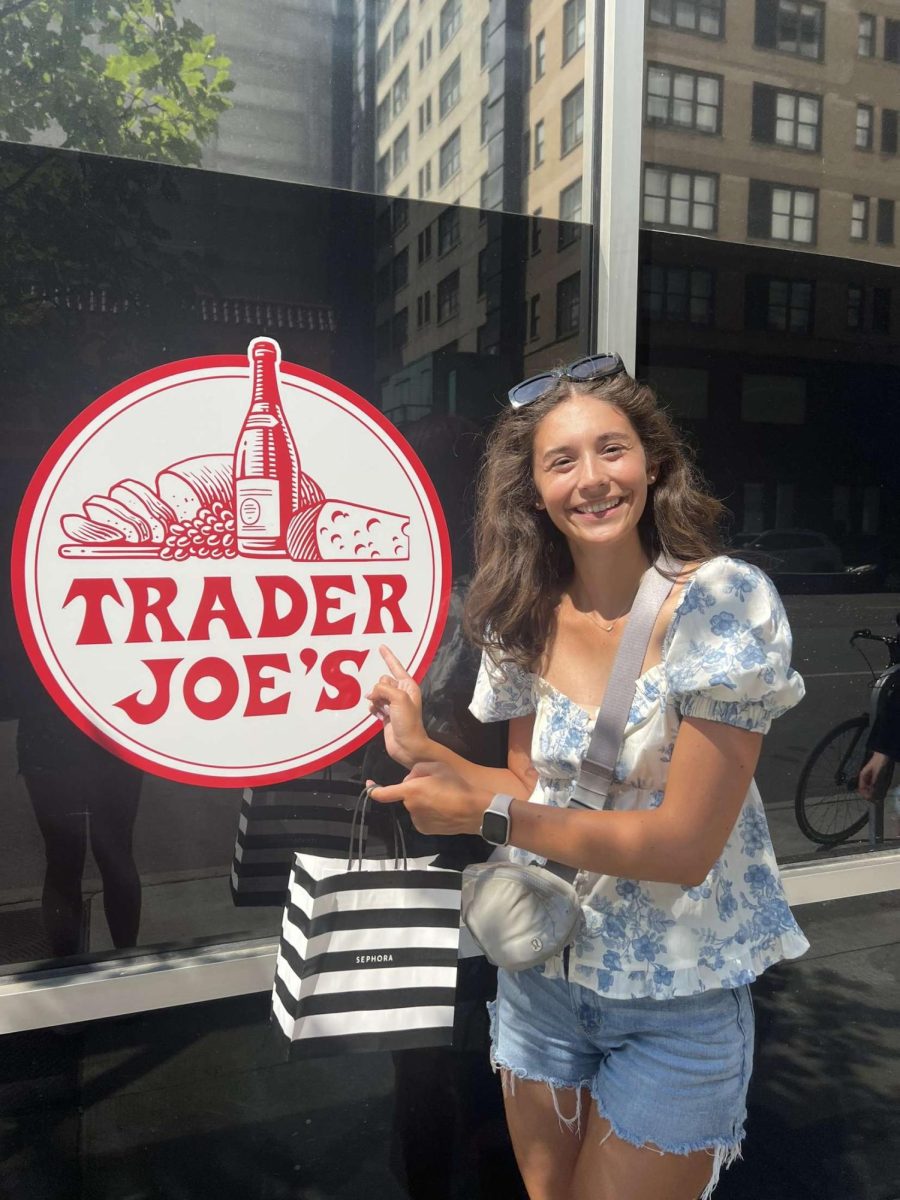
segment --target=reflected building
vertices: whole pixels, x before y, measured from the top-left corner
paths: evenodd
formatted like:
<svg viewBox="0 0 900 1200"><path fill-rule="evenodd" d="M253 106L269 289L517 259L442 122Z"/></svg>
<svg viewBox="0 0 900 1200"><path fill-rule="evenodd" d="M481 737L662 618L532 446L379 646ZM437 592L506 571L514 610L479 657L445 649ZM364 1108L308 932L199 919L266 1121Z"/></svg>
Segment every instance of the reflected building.
<svg viewBox="0 0 900 1200"><path fill-rule="evenodd" d="M798 528L822 531L840 542L847 562L893 562L898 544L896 468L891 454L897 440L896 389L900 296L894 217L900 196L896 108L900 98L900 28L895 5L872 3L868 13L794 0L764 0L727 7L719 0L652 0L648 9L644 111L639 365L702 445L702 465L734 512L736 529Z"/></svg>

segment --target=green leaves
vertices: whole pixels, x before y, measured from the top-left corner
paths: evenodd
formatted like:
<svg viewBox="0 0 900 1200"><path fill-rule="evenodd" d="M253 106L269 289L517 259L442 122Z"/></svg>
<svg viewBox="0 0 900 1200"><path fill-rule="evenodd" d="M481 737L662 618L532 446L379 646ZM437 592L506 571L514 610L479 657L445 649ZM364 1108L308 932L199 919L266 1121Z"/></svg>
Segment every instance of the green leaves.
<svg viewBox="0 0 900 1200"><path fill-rule="evenodd" d="M228 58L216 53L215 36L204 33L193 21L177 19L174 0L0 0L0 136L15 141L49 140L70 148L198 166L203 144L215 131L220 114L230 107L229 92L233 89Z"/></svg>

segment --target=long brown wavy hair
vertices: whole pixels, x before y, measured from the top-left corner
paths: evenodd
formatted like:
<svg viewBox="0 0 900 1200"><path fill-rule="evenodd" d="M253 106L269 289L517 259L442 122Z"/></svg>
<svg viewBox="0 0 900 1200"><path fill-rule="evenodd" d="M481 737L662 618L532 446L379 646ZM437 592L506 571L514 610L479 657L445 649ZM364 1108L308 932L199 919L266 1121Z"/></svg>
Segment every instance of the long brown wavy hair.
<svg viewBox="0 0 900 1200"><path fill-rule="evenodd" d="M623 373L597 382L574 383L561 379L546 395L521 410L506 409L491 432L479 481L475 536L476 569L466 602L465 629L474 643L530 671L539 660L552 635L555 611L563 588L572 575L573 563L567 540L535 502L539 499L533 476L533 444L536 427L551 410L574 394L589 394L614 405L629 419L657 476L638 526L644 551L653 562L661 552L683 562L705 561L722 551L720 528L726 509L710 492L693 464L693 455L648 386Z"/></svg>

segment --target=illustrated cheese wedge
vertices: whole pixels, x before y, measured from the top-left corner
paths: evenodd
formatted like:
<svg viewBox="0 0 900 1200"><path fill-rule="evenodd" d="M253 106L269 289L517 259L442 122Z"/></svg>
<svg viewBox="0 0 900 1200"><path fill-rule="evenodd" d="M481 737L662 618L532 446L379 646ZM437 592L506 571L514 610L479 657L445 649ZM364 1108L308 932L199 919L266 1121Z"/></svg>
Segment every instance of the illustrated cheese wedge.
<svg viewBox="0 0 900 1200"><path fill-rule="evenodd" d="M229 454L215 454L194 457L174 464L158 474L156 480L157 491L162 502L173 511L178 521L194 519L201 508L211 508L214 502L218 501L232 509L234 503L233 470L233 456Z"/></svg>
<svg viewBox="0 0 900 1200"><path fill-rule="evenodd" d="M409 558L409 517L338 500L327 500L296 513L289 524L287 534L287 547L290 557L298 561L329 561L404 560Z"/></svg>
<svg viewBox="0 0 900 1200"><path fill-rule="evenodd" d="M161 544L165 541L169 526L176 520L176 515L172 508L161 500L151 488L137 480L125 479L116 484L109 492L110 498L117 501L130 511L143 518L150 528L150 535L152 543Z"/></svg>
<svg viewBox="0 0 900 1200"><path fill-rule="evenodd" d="M84 504L84 512L90 520L100 525L107 526L117 531L127 543L137 544L149 542L151 533L149 524L140 516L109 496L97 496L90 497Z"/></svg>
<svg viewBox="0 0 900 1200"><path fill-rule="evenodd" d="M120 543L124 541L124 537L119 531L107 524L103 524L87 519L83 514L66 514L61 519L61 524L64 532L69 539L74 542L90 544L111 543Z"/></svg>

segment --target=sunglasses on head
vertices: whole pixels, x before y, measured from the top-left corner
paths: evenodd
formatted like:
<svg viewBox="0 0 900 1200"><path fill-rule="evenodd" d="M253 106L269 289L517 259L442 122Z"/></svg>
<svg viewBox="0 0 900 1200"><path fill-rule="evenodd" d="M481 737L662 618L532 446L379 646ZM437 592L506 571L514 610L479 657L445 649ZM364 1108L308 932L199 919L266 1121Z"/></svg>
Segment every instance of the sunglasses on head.
<svg viewBox="0 0 900 1200"><path fill-rule="evenodd" d="M565 367L533 376L517 384L509 390L508 395L511 408L520 409L536 401L546 394L561 380L577 382L588 382L614 376L626 370L624 364L618 353L608 353L597 355L592 355L579 359Z"/></svg>

